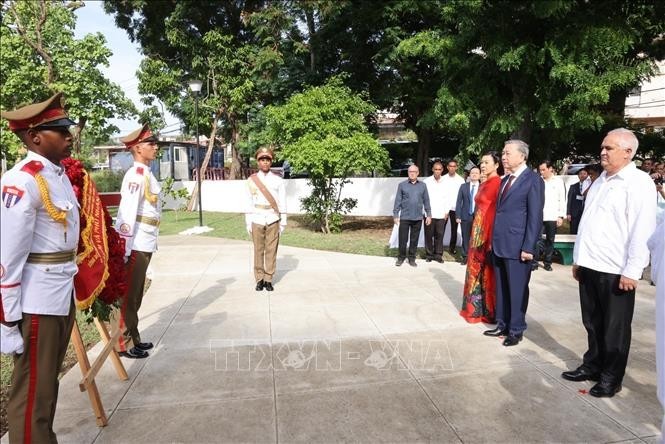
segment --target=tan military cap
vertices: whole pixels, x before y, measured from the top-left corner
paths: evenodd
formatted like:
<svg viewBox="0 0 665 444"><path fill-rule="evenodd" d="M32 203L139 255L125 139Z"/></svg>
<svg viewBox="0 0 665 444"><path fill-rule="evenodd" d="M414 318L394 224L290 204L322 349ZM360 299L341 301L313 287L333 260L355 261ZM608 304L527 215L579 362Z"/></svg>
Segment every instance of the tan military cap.
<svg viewBox="0 0 665 444"><path fill-rule="evenodd" d="M0 113L1 117L8 120L10 130L14 132L31 128L42 127L42 128L55 127L69 127L77 124L70 119L64 108L64 101L61 93L57 93L45 101L25 106L12 111L4 111Z"/></svg>
<svg viewBox="0 0 665 444"><path fill-rule="evenodd" d="M274 159L274 155L272 151L268 148L263 147L259 149L256 153L255 158L256 156L256 160L260 160L262 158L268 158L272 161Z"/></svg>
<svg viewBox="0 0 665 444"><path fill-rule="evenodd" d="M152 141L156 142L158 139L152 132L148 124L147 123L126 136L120 138L120 141L125 144L126 148L130 148L140 143Z"/></svg>

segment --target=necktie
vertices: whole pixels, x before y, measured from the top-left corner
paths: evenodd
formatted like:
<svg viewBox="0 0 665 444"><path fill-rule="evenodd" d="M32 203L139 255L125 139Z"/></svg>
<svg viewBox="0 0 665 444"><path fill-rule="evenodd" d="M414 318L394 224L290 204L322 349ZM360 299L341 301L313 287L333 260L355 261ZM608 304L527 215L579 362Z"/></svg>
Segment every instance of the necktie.
<svg viewBox="0 0 665 444"><path fill-rule="evenodd" d="M469 215L470 214L473 215L475 208L475 201L476 185L472 184L471 186L470 197L471 202Z"/></svg>
<svg viewBox="0 0 665 444"><path fill-rule="evenodd" d="M514 175L510 175L509 179L502 193L501 197L501 201L503 201L513 182L515 178L515 176Z"/></svg>

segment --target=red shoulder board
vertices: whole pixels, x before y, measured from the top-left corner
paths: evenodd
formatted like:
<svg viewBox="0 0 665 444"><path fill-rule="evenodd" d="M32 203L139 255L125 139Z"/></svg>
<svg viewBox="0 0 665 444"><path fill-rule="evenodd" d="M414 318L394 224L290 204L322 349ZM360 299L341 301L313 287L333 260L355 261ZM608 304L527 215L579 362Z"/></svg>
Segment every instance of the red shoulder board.
<svg viewBox="0 0 665 444"><path fill-rule="evenodd" d="M43 163L39 161L35 160L34 160L25 164L20 170L26 172L34 176L41 171L44 167Z"/></svg>
<svg viewBox="0 0 665 444"><path fill-rule="evenodd" d="M144 174L144 170L143 167L137 167L136 169L136 173L140 175L143 175Z"/></svg>

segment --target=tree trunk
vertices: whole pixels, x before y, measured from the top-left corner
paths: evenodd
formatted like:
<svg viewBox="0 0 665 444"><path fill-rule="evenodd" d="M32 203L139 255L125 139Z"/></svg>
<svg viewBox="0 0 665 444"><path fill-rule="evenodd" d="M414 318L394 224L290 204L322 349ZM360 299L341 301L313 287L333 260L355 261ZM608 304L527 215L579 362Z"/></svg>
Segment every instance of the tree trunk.
<svg viewBox="0 0 665 444"><path fill-rule="evenodd" d="M314 18L314 13L310 6L306 6L304 11L309 35L309 42L310 66L310 72L315 74L316 70L316 55L314 47L314 42L316 35L315 23Z"/></svg>
<svg viewBox="0 0 665 444"><path fill-rule="evenodd" d="M532 123L529 118L525 118L522 122L519 127L516 131L512 133L511 138L515 138L523 141L530 145L531 138L533 129L532 127Z"/></svg>
<svg viewBox="0 0 665 444"><path fill-rule="evenodd" d="M427 174L428 165L429 161L429 153L431 145L432 131L427 128L418 128L418 146L416 160L416 164L420 170L420 173L423 175Z"/></svg>
<svg viewBox="0 0 665 444"><path fill-rule="evenodd" d="M230 175L229 179L233 180L238 179L242 179L242 160L239 152L237 146L238 141L239 137L239 133L237 125L237 120L235 116L229 116L229 122L231 126L232 133L231 136L231 141L232 161L230 171Z"/></svg>
<svg viewBox="0 0 665 444"><path fill-rule="evenodd" d="M73 149L74 153L78 156L80 156L81 150L81 145L82 133L85 127L87 121L87 117L81 117L78 124L75 129L73 133L73 141L72 139Z"/></svg>
<svg viewBox="0 0 665 444"><path fill-rule="evenodd" d="M210 133L207 150L200 168L197 173L201 176L201 182L204 178L204 173L206 170L210 160L214 145L218 122L217 114L215 114L213 121L213 125ZM187 211L193 211L196 206L198 202L198 195L199 191L198 186L198 181L196 181L191 195L187 205ZM198 145L195 149L199 149Z"/></svg>
<svg viewBox="0 0 665 444"><path fill-rule="evenodd" d="M18 2L9 2L8 5L9 10L12 11L15 17L16 27L19 34L24 41L37 52L44 62L46 67L47 74L46 83L50 89L57 78L54 69L52 55L45 50L43 43L43 39L42 32L49 12L46 0L40 0L39 5L39 17L34 31L35 39L32 38L22 22L15 5Z"/></svg>

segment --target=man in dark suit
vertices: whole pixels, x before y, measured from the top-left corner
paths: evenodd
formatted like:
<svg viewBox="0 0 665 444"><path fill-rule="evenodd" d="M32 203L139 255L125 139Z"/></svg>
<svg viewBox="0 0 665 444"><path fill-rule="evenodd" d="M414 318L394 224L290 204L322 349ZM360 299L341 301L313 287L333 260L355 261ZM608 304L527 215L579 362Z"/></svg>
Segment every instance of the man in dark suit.
<svg viewBox="0 0 665 444"><path fill-rule="evenodd" d="M591 183L586 168L582 168L578 173L579 182L570 186L567 199L567 219L570 223L570 234L577 234L577 231L584 207L584 202L587 191Z"/></svg>
<svg viewBox="0 0 665 444"><path fill-rule="evenodd" d="M460 188L458 193L455 211L457 223L461 225L462 243L462 258L460 262L464 266L467 261L473 218L475 209L475 199L480 183L479 184L480 171L478 167L473 167L469 172L469 181L463 184Z"/></svg>
<svg viewBox="0 0 665 444"><path fill-rule="evenodd" d="M543 219L544 193L544 183L539 174L529 169L526 164L529 152L528 144L520 140L508 140L504 146L502 154L502 163L507 173L502 181L499 193L493 230L492 245L497 291L496 317L497 328L483 332L488 336L506 336L503 342L504 347L516 345L521 341L523 333L527 327L525 318L529 295L528 287L531 274L531 262L534 256L534 248L540 235Z"/></svg>

